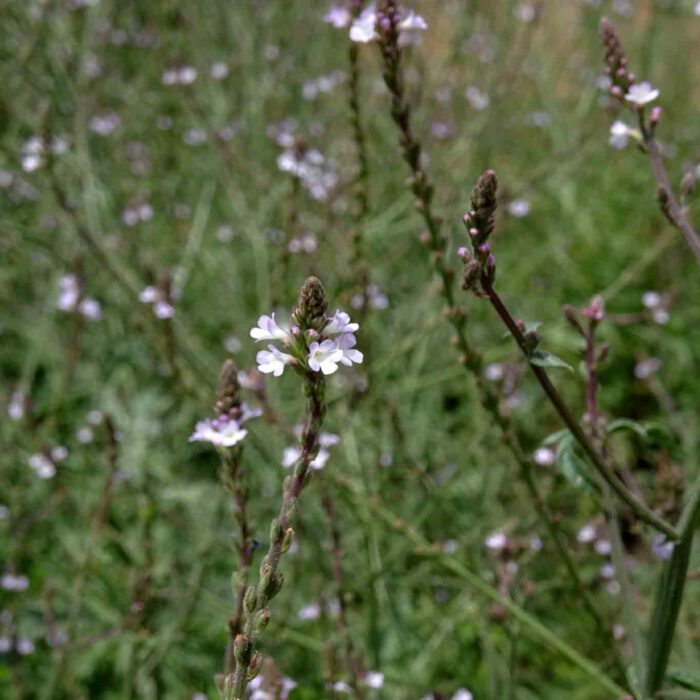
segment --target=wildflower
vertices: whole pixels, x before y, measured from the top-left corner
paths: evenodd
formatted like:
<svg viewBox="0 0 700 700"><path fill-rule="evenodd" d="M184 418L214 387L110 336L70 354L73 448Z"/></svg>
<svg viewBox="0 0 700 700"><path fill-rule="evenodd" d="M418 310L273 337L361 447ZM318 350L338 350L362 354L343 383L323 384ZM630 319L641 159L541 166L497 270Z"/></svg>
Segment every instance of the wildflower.
<svg viewBox="0 0 700 700"><path fill-rule="evenodd" d="M604 299L600 296L594 296L588 307L582 308L582 314L592 320L597 322L602 320L605 315L605 306Z"/></svg>
<svg viewBox="0 0 700 700"><path fill-rule="evenodd" d="M453 694L452 700L473 700L473 696L471 692L464 688L460 688Z"/></svg>
<svg viewBox="0 0 700 700"><path fill-rule="evenodd" d="M143 289L139 295L139 300L143 303L151 305L157 318L162 319L168 319L173 317L175 313L175 309L169 301L165 293L160 289L154 286L148 286Z"/></svg>
<svg viewBox="0 0 700 700"><path fill-rule="evenodd" d="M312 198L319 201L327 199L338 180L334 162L328 160L316 149L299 148L295 146L289 147L278 157L277 162L278 167L281 171L289 173L300 180L303 186Z"/></svg>
<svg viewBox="0 0 700 700"><path fill-rule="evenodd" d="M349 694L352 693L352 688L347 682L343 681L338 681L333 684L332 689L336 692L340 692Z"/></svg>
<svg viewBox="0 0 700 700"><path fill-rule="evenodd" d="M94 434L92 429L88 426L84 426L77 430L75 436L78 441L83 444L88 444L92 442L94 438Z"/></svg>
<svg viewBox="0 0 700 700"><path fill-rule="evenodd" d="M480 111L484 110L490 105L490 99L488 95L475 86L471 86L466 89L465 96L473 109Z"/></svg>
<svg viewBox="0 0 700 700"><path fill-rule="evenodd" d="M539 536L535 535L530 538L529 543L529 547L534 551L541 551L543 547L543 541Z"/></svg>
<svg viewBox="0 0 700 700"><path fill-rule="evenodd" d="M288 245L288 249L290 253L298 253L303 252L309 254L313 253L318 249L318 244L315 234L307 232L293 238Z"/></svg>
<svg viewBox="0 0 700 700"><path fill-rule="evenodd" d="M364 358L363 357L363 353L353 348L356 344L356 337L351 333L345 333L340 336L336 342L336 347L342 352L342 356L339 361L346 366L350 366L354 363L357 364L361 364ZM358 324L350 324L354 326Z"/></svg>
<svg viewBox="0 0 700 700"><path fill-rule="evenodd" d="M200 441L206 441L211 443L216 446L225 447L232 447L239 443L247 434L248 430L241 427L241 422L230 419L223 415L217 419L200 421L195 425L195 431L189 438L189 442Z"/></svg>
<svg viewBox="0 0 700 700"><path fill-rule="evenodd" d="M18 654L23 656L28 655L34 652L35 648L34 643L30 639L24 638L19 638L15 644L15 648Z"/></svg>
<svg viewBox="0 0 700 700"><path fill-rule="evenodd" d="M603 538L597 539L594 545L594 549L596 553L602 556L606 556L610 554L612 550L612 546L609 540Z"/></svg>
<svg viewBox="0 0 700 700"><path fill-rule="evenodd" d="M653 311L652 318L657 324L664 325L668 323L670 319L670 315L668 311L664 308L660 308Z"/></svg>
<svg viewBox="0 0 700 700"><path fill-rule="evenodd" d="M367 671L364 680L367 687L374 689L382 689L384 682L384 674L380 672L376 671Z"/></svg>
<svg viewBox="0 0 700 700"><path fill-rule="evenodd" d="M27 590L29 586L29 580L27 576L15 574L11 572L6 572L0 580L0 587L7 591L20 592Z"/></svg>
<svg viewBox="0 0 700 700"><path fill-rule="evenodd" d="M350 39L355 42L362 43L369 43L379 38L377 31L377 11L375 3L370 3L353 22L350 28ZM429 27L423 18L412 10L404 10L397 26L399 33L399 46L406 46L420 42L420 33Z"/></svg>
<svg viewBox="0 0 700 700"><path fill-rule="evenodd" d="M526 217L530 212L530 204L528 200L522 199L515 199L509 203L507 209L511 216L518 218Z"/></svg>
<svg viewBox="0 0 700 700"><path fill-rule="evenodd" d="M579 531L577 535L577 540L581 543L588 543L594 540L596 536L596 530L594 526L590 523L583 526Z"/></svg>
<svg viewBox="0 0 700 700"><path fill-rule="evenodd" d="M28 459L28 465L32 468L39 478L45 479L49 479L55 476L56 472L56 468L54 462L47 456L41 453L32 454Z"/></svg>
<svg viewBox="0 0 700 700"><path fill-rule="evenodd" d="M651 547L651 550L655 557L660 560L665 561L670 558L673 551L673 543L665 540L665 538L661 535L656 535L653 539Z"/></svg>
<svg viewBox="0 0 700 700"><path fill-rule="evenodd" d="M319 443L321 447L330 447L335 445L340 442L340 437L336 434L321 432L319 436Z"/></svg>
<svg viewBox="0 0 700 700"><path fill-rule="evenodd" d="M264 350L259 351L256 356L256 361L258 365L258 370L265 374L271 373L276 377L281 376L286 365L296 361L293 356L280 351L274 346L270 344L268 351Z"/></svg>
<svg viewBox="0 0 700 700"><path fill-rule="evenodd" d="M224 62L215 62L210 69L210 76L216 80L222 80L226 78L229 74L229 70L228 65Z"/></svg>
<svg viewBox="0 0 700 700"><path fill-rule="evenodd" d="M85 298L79 303L78 310L82 315L90 320L100 320L102 317L102 309L100 303L94 299L90 298Z"/></svg>
<svg viewBox="0 0 700 700"><path fill-rule="evenodd" d="M68 457L68 449L64 446L60 445L52 448L50 452L51 458L55 463L60 462L64 460Z"/></svg>
<svg viewBox="0 0 700 700"><path fill-rule="evenodd" d="M498 363L491 363L485 367L484 371L484 375L487 380L492 381L500 381L504 376L504 368L502 364Z"/></svg>
<svg viewBox="0 0 700 700"><path fill-rule="evenodd" d="M21 420L25 416L27 397L21 390L16 390L13 394L7 408L8 417L13 421Z"/></svg>
<svg viewBox="0 0 700 700"><path fill-rule="evenodd" d="M641 107L657 99L660 94L659 90L654 88L648 81L631 85L625 95L625 99L638 107Z"/></svg>
<svg viewBox="0 0 700 700"><path fill-rule="evenodd" d="M615 574L615 566L609 563L605 563L607 564L602 565L600 569L600 576L605 579L612 579Z"/></svg>
<svg viewBox="0 0 700 700"><path fill-rule="evenodd" d="M661 305L662 301L662 297L658 292L654 291L646 291L642 296L642 303L645 308L649 309L653 309L657 308Z"/></svg>
<svg viewBox="0 0 700 700"><path fill-rule="evenodd" d="M334 341L327 339L320 343L315 341L310 344L309 351L308 363L311 370L316 372L321 371L325 376L334 373L338 368L338 362L345 360L345 353ZM342 364L348 364L346 361Z"/></svg>
<svg viewBox="0 0 700 700"><path fill-rule="evenodd" d="M661 365L661 360L656 357L650 357L639 361L635 366L634 374L637 379L647 379L657 372Z"/></svg>
<svg viewBox="0 0 700 700"><path fill-rule="evenodd" d="M635 132L626 124L620 120L615 120L610 128L610 134L609 143L613 148L620 149L624 148L627 145L630 135Z"/></svg>
<svg viewBox="0 0 700 700"><path fill-rule="evenodd" d="M271 316L263 315L258 319L257 326L250 331L250 336L257 341L262 340L276 340L287 341L290 337L289 329L281 326L276 322L274 312Z"/></svg>
<svg viewBox="0 0 700 700"><path fill-rule="evenodd" d="M321 612L321 608L318 602L313 602L308 604L301 608L297 614L298 619L305 621L313 621L319 619Z"/></svg>
<svg viewBox="0 0 700 700"><path fill-rule="evenodd" d="M359 324L351 322L349 315L338 308L328 324L324 329L324 334L329 335L348 333L353 333L359 330Z"/></svg>
<svg viewBox="0 0 700 700"><path fill-rule="evenodd" d="M501 550L505 548L507 544L507 536L501 531L495 531L489 535L486 539L484 543L487 548L492 550L497 551Z"/></svg>
<svg viewBox="0 0 700 700"><path fill-rule="evenodd" d="M117 113L112 111L93 116L90 121L90 129L95 133L101 136L105 136L109 135L117 129L121 124L121 118Z"/></svg>
<svg viewBox="0 0 700 700"><path fill-rule="evenodd" d="M541 466L552 466L555 461L555 452L551 447L543 446L534 451L533 458L535 463Z"/></svg>
<svg viewBox="0 0 700 700"><path fill-rule="evenodd" d="M349 25L350 21L352 20L352 16L349 10L345 7L341 5L334 5L324 14L324 22L328 23L337 28L343 28Z"/></svg>

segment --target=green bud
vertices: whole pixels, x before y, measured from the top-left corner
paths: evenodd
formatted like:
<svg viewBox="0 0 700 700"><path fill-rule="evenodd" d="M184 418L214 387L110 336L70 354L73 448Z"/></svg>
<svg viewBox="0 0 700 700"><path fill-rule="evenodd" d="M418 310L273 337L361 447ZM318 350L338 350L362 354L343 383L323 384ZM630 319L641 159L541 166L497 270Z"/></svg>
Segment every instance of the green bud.
<svg viewBox="0 0 700 700"><path fill-rule="evenodd" d="M274 598L283 586L284 578L281 572L275 572L269 579L265 588L265 592L268 600Z"/></svg>
<svg viewBox="0 0 700 700"><path fill-rule="evenodd" d="M257 600L257 595L255 589L252 587L248 587L244 597L244 606L247 612L253 612L256 606Z"/></svg>
<svg viewBox="0 0 700 700"><path fill-rule="evenodd" d="M231 359L225 361L221 368L216 393L216 412L228 415L240 409L241 400L240 395L240 387L237 376L237 367Z"/></svg>
<svg viewBox="0 0 700 700"><path fill-rule="evenodd" d="M320 280L316 277L312 276L307 279L300 291L297 305L294 310L293 314L302 331L310 329L320 330L326 325L327 321L325 315L328 305L324 287Z"/></svg>
<svg viewBox="0 0 700 700"><path fill-rule="evenodd" d="M293 539L294 531L290 526L285 532L281 547L281 553L284 554L288 551L291 545Z"/></svg>
<svg viewBox="0 0 700 700"><path fill-rule="evenodd" d="M271 524L270 533L270 539L273 544L277 544L282 540L284 532L282 528L281 524L277 518L274 518Z"/></svg>
<svg viewBox="0 0 700 700"><path fill-rule="evenodd" d="M243 634L238 634L234 641L234 655L238 663L242 665L248 665L252 651L252 645L248 637Z"/></svg>
<svg viewBox="0 0 700 700"><path fill-rule="evenodd" d="M265 629L269 623L271 615L268 608L265 608L256 613L253 624L255 632L258 633Z"/></svg>
<svg viewBox="0 0 700 700"><path fill-rule="evenodd" d="M248 681L253 680L258 674L260 670L263 658L261 653L256 651L253 655L248 669L247 676Z"/></svg>

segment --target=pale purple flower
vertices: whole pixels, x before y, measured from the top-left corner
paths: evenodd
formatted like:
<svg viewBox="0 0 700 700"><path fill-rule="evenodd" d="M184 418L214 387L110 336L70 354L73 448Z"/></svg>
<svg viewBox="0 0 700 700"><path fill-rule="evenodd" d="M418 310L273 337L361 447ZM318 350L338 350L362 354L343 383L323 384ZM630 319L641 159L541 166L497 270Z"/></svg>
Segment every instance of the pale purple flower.
<svg viewBox="0 0 700 700"><path fill-rule="evenodd" d="M7 408L8 418L13 421L19 421L25 416L26 395L20 390L16 390L13 394Z"/></svg>
<svg viewBox="0 0 700 700"><path fill-rule="evenodd" d="M68 457L68 451L66 447L61 445L59 445L52 448L50 452L51 458L55 463L63 461Z"/></svg>
<svg viewBox="0 0 700 700"><path fill-rule="evenodd" d="M356 342L355 336L351 333L345 333L336 340L336 348L342 352L342 356L338 360L346 366L350 366L354 363L359 364L363 362L363 353L358 350L354 349ZM353 326L358 324L349 324Z"/></svg>
<svg viewBox="0 0 700 700"><path fill-rule="evenodd" d="M155 316L160 319L168 319L173 317L175 313L174 307L166 297L165 293L157 287L153 286L148 286L139 293L139 300L143 303L151 305Z"/></svg>
<svg viewBox="0 0 700 700"><path fill-rule="evenodd" d="M581 543L589 543L593 541L596 537L596 531L595 526L589 523L583 526L579 531L577 535L577 540Z"/></svg>
<svg viewBox="0 0 700 700"><path fill-rule="evenodd" d="M507 208L510 215L517 218L521 218L527 216L530 212L530 204L528 200L522 199L514 199L509 203Z"/></svg>
<svg viewBox="0 0 700 700"><path fill-rule="evenodd" d="M452 697L452 700L473 700L473 696L471 692L465 688L461 688L456 691Z"/></svg>
<svg viewBox="0 0 700 700"><path fill-rule="evenodd" d="M488 95L475 86L469 86L465 92L465 96L472 108L478 111L482 111L488 107L490 103L490 99Z"/></svg>
<svg viewBox="0 0 700 700"><path fill-rule="evenodd" d="M90 298L85 298L80 303L78 307L79 312L85 317L90 320L100 320L102 317L102 309L100 303L94 299Z"/></svg>
<svg viewBox="0 0 700 700"><path fill-rule="evenodd" d="M278 324L275 319L275 315L273 312L270 316L266 315L262 315L258 320L256 327L250 330L250 336L257 341L264 340L275 340L286 341L290 336L289 329Z"/></svg>
<svg viewBox="0 0 700 700"><path fill-rule="evenodd" d="M26 638L19 638L15 644L15 648L18 654L22 656L28 655L34 652L35 648L34 643L30 639Z"/></svg>
<svg viewBox="0 0 700 700"><path fill-rule="evenodd" d="M609 143L613 148L620 149L624 148L627 145L629 138L634 132L627 124L620 120L615 120L610 127L610 134Z"/></svg>
<svg viewBox="0 0 700 700"><path fill-rule="evenodd" d="M488 536L484 542L486 547L494 551L498 551L504 549L507 544L507 537L505 533L501 531L495 531Z"/></svg>
<svg viewBox="0 0 700 700"><path fill-rule="evenodd" d="M670 319L670 315L667 309L663 308L658 308L653 311L652 318L657 324L664 325L668 323Z"/></svg>
<svg viewBox="0 0 700 700"><path fill-rule="evenodd" d="M247 429L241 428L239 421L227 419L224 415L217 419L209 419L197 422L194 433L190 436L189 441L206 441L216 446L225 447L232 447L239 443L248 433Z"/></svg>
<svg viewBox="0 0 700 700"><path fill-rule="evenodd" d="M349 694L352 693L352 688L347 682L343 681L337 681L333 684L332 688L335 692L340 693L345 693Z"/></svg>
<svg viewBox="0 0 700 700"><path fill-rule="evenodd" d="M663 535L655 535L652 540L651 550L655 557L663 561L669 560L673 551L673 543L666 540Z"/></svg>
<svg viewBox="0 0 700 700"><path fill-rule="evenodd" d="M0 580L0 586L5 590L16 592L21 592L27 590L29 586L29 580L27 576L15 574L11 572L6 572Z"/></svg>
<svg viewBox="0 0 700 700"><path fill-rule="evenodd" d="M348 26L352 20L352 16L349 10L345 7L341 5L334 5L328 10L324 16L324 22L328 23L337 28L343 28Z"/></svg>
<svg viewBox="0 0 700 700"><path fill-rule="evenodd" d="M375 3L370 3L351 24L350 31L350 39L355 42L362 43L369 43L379 38L377 31L377 12ZM404 10L403 14L398 23L399 39L399 46L405 46L418 43L420 39L420 33L429 27L424 19L413 10Z"/></svg>
<svg viewBox="0 0 700 700"><path fill-rule="evenodd" d="M650 357L639 361L635 366L634 373L635 377L642 380L647 379L657 372L661 365L661 360L656 357Z"/></svg>
<svg viewBox="0 0 700 700"><path fill-rule="evenodd" d="M533 459L535 463L541 466L551 466L554 464L556 455L554 450L547 446L542 446L533 452Z"/></svg>
<svg viewBox="0 0 700 700"><path fill-rule="evenodd" d="M229 70L228 65L224 62L215 62L210 69L210 76L216 80L222 80L226 78L229 74Z"/></svg>
<svg viewBox="0 0 700 700"><path fill-rule="evenodd" d="M320 604L316 602L313 602L308 604L301 608L297 614L298 619L305 621L314 621L319 619L321 612L321 608Z"/></svg>
<svg viewBox="0 0 700 700"><path fill-rule="evenodd" d="M92 442L94 438L94 434L92 429L88 426L83 426L76 431L75 435L77 440L82 444L88 444Z"/></svg>
<svg viewBox="0 0 700 700"><path fill-rule="evenodd" d="M258 365L258 370L265 374L271 373L277 377L281 376L286 365L296 361L293 356L282 352L273 345L268 345L268 350L262 350L257 353L256 357L256 361Z"/></svg>
<svg viewBox="0 0 700 700"><path fill-rule="evenodd" d="M500 363L491 363L485 367L484 371L484 375L487 380L492 381L500 381L504 376L504 366Z"/></svg>
<svg viewBox="0 0 700 700"><path fill-rule="evenodd" d="M319 444L323 447L330 447L334 446L340 442L340 437L336 434L321 432L319 435Z"/></svg>
<svg viewBox="0 0 700 700"><path fill-rule="evenodd" d="M603 538L597 539L594 545L594 549L596 553L602 556L608 556L612 550L612 546L609 540Z"/></svg>
<svg viewBox="0 0 700 700"><path fill-rule="evenodd" d="M77 277L71 273L63 276L59 282L60 291L57 306L59 310L66 312L75 310L80 296L80 286Z"/></svg>
<svg viewBox="0 0 700 700"><path fill-rule="evenodd" d="M364 680L367 687L374 689L382 689L384 682L384 674L378 671L367 671Z"/></svg>
<svg viewBox="0 0 700 700"><path fill-rule="evenodd" d="M311 370L316 372L320 371L325 375L329 375L338 370L338 362L345 360L345 352L332 340L326 339L320 343L316 341L312 342L309 347L309 352L308 363ZM342 363L348 364L346 361Z"/></svg>
<svg viewBox="0 0 700 700"><path fill-rule="evenodd" d="M642 296L642 305L648 309L654 309L659 307L662 303L662 298L660 294L655 291L652 290L644 292Z"/></svg>
<svg viewBox="0 0 700 700"><path fill-rule="evenodd" d="M173 317L175 312L173 306L169 303L162 299L160 299L154 303L153 308L154 313L158 319L168 319Z"/></svg>
<svg viewBox="0 0 700 700"><path fill-rule="evenodd" d="M31 455L28 459L28 464L40 479L49 479L54 477L56 473L56 468L54 462L47 456L41 453L37 453Z"/></svg>
<svg viewBox="0 0 700 700"><path fill-rule="evenodd" d="M351 322L349 315L338 308L335 313L323 330L324 335L332 335L348 333L354 333L360 328L358 323Z"/></svg>
<svg viewBox="0 0 700 700"><path fill-rule="evenodd" d="M282 466L283 468L287 469L293 466L299 459L302 453L300 448L295 446L290 446L283 449ZM328 450L321 448L314 459L309 463L309 467L315 470L319 470L323 469L328 461L330 454Z"/></svg>
<svg viewBox="0 0 700 700"><path fill-rule="evenodd" d="M156 287L152 286L148 286L142 290L139 295L139 299L142 303L146 303L151 304L156 302L160 297L160 291Z"/></svg>
<svg viewBox="0 0 700 700"><path fill-rule="evenodd" d="M625 94L625 99L639 107L647 104L658 98L660 91L656 89L648 82L644 82L640 83L636 83L630 86L626 95Z"/></svg>

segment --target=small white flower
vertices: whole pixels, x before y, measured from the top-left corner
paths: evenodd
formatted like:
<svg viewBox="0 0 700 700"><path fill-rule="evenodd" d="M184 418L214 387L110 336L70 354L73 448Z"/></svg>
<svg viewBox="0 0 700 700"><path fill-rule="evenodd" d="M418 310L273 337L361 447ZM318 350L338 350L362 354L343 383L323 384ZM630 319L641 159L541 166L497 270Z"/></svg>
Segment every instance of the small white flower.
<svg viewBox="0 0 700 700"><path fill-rule="evenodd" d="M162 319L168 319L173 317L175 312L174 308L171 304L164 300L160 299L153 304L153 311L157 318Z"/></svg>
<svg viewBox="0 0 700 700"><path fill-rule="evenodd" d="M324 22L328 23L337 28L343 28L349 25L352 19L352 16L349 10L345 7L341 5L335 5L328 10L324 16Z"/></svg>
<svg viewBox="0 0 700 700"><path fill-rule="evenodd" d="M598 554L602 556L606 556L610 554L612 550L612 546L609 540L602 538L596 540L594 545L594 549Z"/></svg>
<svg viewBox="0 0 700 700"><path fill-rule="evenodd" d="M351 333L345 333L338 338L336 342L336 347L342 352L342 356L338 360L346 366L350 366L354 363L359 364L363 362L363 353L353 348L356 344L356 337ZM349 324L353 326L358 324Z"/></svg>
<svg viewBox="0 0 700 700"><path fill-rule="evenodd" d="M80 286L77 277L71 273L62 277L59 282L60 292L57 304L58 309L65 312L73 311L76 307L80 296Z"/></svg>
<svg viewBox="0 0 700 700"><path fill-rule="evenodd" d="M102 317L102 309L100 304L97 300L90 298L85 298L80 303L78 307L79 312L85 317L90 320L100 320Z"/></svg>
<svg viewBox="0 0 700 700"><path fill-rule="evenodd" d="M281 376L286 365L296 361L294 357L286 353L282 353L279 349L272 345L268 345L269 350L262 350L257 353L256 357L256 361L258 365L258 370L264 374L271 373L276 377Z"/></svg>
<svg viewBox="0 0 700 700"><path fill-rule="evenodd" d="M229 70L228 65L224 62L217 62L211 65L210 72L211 77L217 80L222 80L226 78L229 74Z"/></svg>
<svg viewBox="0 0 700 700"><path fill-rule="evenodd" d="M26 395L20 390L16 390L13 394L11 399L8 404L7 411L9 419L13 421L19 421L25 416L25 411Z"/></svg>
<svg viewBox="0 0 700 700"><path fill-rule="evenodd" d="M289 329L281 326L276 322L274 312L270 316L264 315L259 318L256 327L250 330L250 336L257 341L264 340L279 340L284 341L289 338Z"/></svg>
<svg viewBox="0 0 700 700"><path fill-rule="evenodd" d="M656 357L650 357L639 361L635 366L634 374L637 379L647 379L657 372L661 365L661 360Z"/></svg>
<svg viewBox="0 0 700 700"><path fill-rule="evenodd" d="M54 462L60 462L64 460L68 457L68 451L66 447L60 445L53 448L50 450L51 458Z"/></svg>
<svg viewBox="0 0 700 700"><path fill-rule="evenodd" d="M622 149L627 145L629 138L635 131L621 120L615 120L610 127L610 133L609 144L616 149Z"/></svg>
<svg viewBox="0 0 700 700"><path fill-rule="evenodd" d="M226 447L231 447L239 443L249 432L245 429L241 428L240 423L234 420L229 420L224 417L219 419L200 421L196 424L194 433L190 436L189 441L207 441L217 446Z"/></svg>
<svg viewBox="0 0 700 700"><path fill-rule="evenodd" d="M345 360L345 353L334 341L326 339L321 344L315 341L310 344L309 349L308 365L311 370L316 372L320 371L325 375L333 374L338 368L338 362L342 362L348 364Z"/></svg>
<svg viewBox="0 0 700 700"><path fill-rule="evenodd" d="M646 291L642 296L642 303L645 308L649 309L653 309L657 308L661 305L662 301L662 297L658 292L654 291Z"/></svg>
<svg viewBox="0 0 700 700"><path fill-rule="evenodd" d="M352 323L348 314L338 309L323 330L324 335L332 335L346 333L353 333L359 330L359 323Z"/></svg>
<svg viewBox="0 0 700 700"><path fill-rule="evenodd" d="M40 453L32 454L28 459L28 464L41 479L49 479L54 477L56 473L56 467L52 460L45 455Z"/></svg>
<svg viewBox="0 0 700 700"><path fill-rule="evenodd" d="M528 200L522 199L515 199L509 203L507 208L510 215L517 218L521 218L527 216L530 212L530 204Z"/></svg>
<svg viewBox="0 0 700 700"><path fill-rule="evenodd" d="M665 561L669 559L673 551L673 543L666 540L663 535L655 535L652 541L651 550L655 557L660 560Z"/></svg>
<svg viewBox="0 0 700 700"><path fill-rule="evenodd" d="M428 26L424 19L413 10L409 10L405 17L398 23L399 35L398 43L400 47L419 43L421 38L420 32L427 30Z"/></svg>
<svg viewBox="0 0 700 700"><path fill-rule="evenodd" d="M471 692L464 688L460 688L453 694L452 700L473 700L473 696Z"/></svg>
<svg viewBox="0 0 700 700"><path fill-rule="evenodd" d="M365 675L365 684L370 688L375 689L379 689L383 687L384 681L384 674L378 671L367 671Z"/></svg>
<svg viewBox="0 0 700 700"><path fill-rule="evenodd" d="M670 314L665 308L659 308L653 311L652 318L657 324L664 325L668 323L670 319Z"/></svg>
<svg viewBox="0 0 700 700"><path fill-rule="evenodd" d="M319 619L321 612L321 608L318 602L313 602L302 607L297 614L298 619L305 621L313 621Z"/></svg>
<svg viewBox="0 0 700 700"><path fill-rule="evenodd" d="M368 7L364 9L356 19L352 23L349 34L351 40L360 43L368 43L378 38L376 30L377 16L375 4L371 3Z"/></svg>
<svg viewBox="0 0 700 700"><path fill-rule="evenodd" d="M529 547L534 551L541 551L543 547L543 541L539 536L535 535L530 538L529 543Z"/></svg>
<svg viewBox="0 0 700 700"><path fill-rule="evenodd" d="M581 543L590 543L595 539L596 535L596 530L594 526L590 523L583 526L579 531L577 535L577 540Z"/></svg>
<svg viewBox="0 0 700 700"><path fill-rule="evenodd" d="M552 466L555 461L555 452L551 447L543 446L533 452L533 459L535 463L541 466Z"/></svg>
<svg viewBox="0 0 700 700"><path fill-rule="evenodd" d="M605 579L612 579L615 574L615 567L611 563L607 563L602 565L600 569L600 576Z"/></svg>
<svg viewBox="0 0 700 700"><path fill-rule="evenodd" d="M34 652L35 647L34 643L30 639L24 638L19 638L16 643L15 648L18 654L23 656L28 655Z"/></svg>
<svg viewBox="0 0 700 700"><path fill-rule="evenodd" d="M625 627L619 624L613 624L613 633L614 639L618 640L622 639L625 635Z"/></svg>
<svg viewBox="0 0 700 700"><path fill-rule="evenodd" d="M321 432L319 436L319 445L322 447L332 447L340 442L340 437L336 434Z"/></svg>
<svg viewBox="0 0 700 700"><path fill-rule="evenodd" d="M489 549L496 551L502 550L506 546L507 542L507 536L501 531L495 531L488 536L485 541L485 546Z"/></svg>
<svg viewBox="0 0 700 700"><path fill-rule="evenodd" d="M151 304L160 298L160 291L156 287L152 286L148 286L142 290L139 295L139 299L142 303L146 303Z"/></svg>
<svg viewBox="0 0 700 700"><path fill-rule="evenodd" d="M10 652L12 648L12 641L9 637L5 636L0 636L0 654L4 654Z"/></svg>
<svg viewBox="0 0 700 700"><path fill-rule="evenodd" d="M466 89L465 96L473 109L480 111L484 110L490 105L490 99L488 95L475 86L471 86Z"/></svg>
<svg viewBox="0 0 700 700"><path fill-rule="evenodd" d="M658 98L660 91L656 89L648 82L644 82L631 85L625 97L626 100L638 106L642 106L653 101Z"/></svg>
<svg viewBox="0 0 700 700"><path fill-rule="evenodd" d="M498 363L491 363L485 367L484 371L484 375L487 380L492 381L499 381L503 378L504 374L504 368L502 364Z"/></svg>
<svg viewBox="0 0 700 700"><path fill-rule="evenodd" d="M260 408L251 408L247 403L243 402L241 405L241 415L239 419L239 423L242 424L253 418L263 415L263 410Z"/></svg>
<svg viewBox="0 0 700 700"><path fill-rule="evenodd" d="M21 592L27 590L29 586L29 578L23 575L17 575L10 572L4 574L0 580L0 587L7 591Z"/></svg>
<svg viewBox="0 0 700 700"><path fill-rule="evenodd" d="M336 692L348 693L348 694L352 692L352 688L347 682L343 681L338 681L333 684L332 689Z"/></svg>
<svg viewBox="0 0 700 700"><path fill-rule="evenodd" d="M286 469L291 467L298 461L301 456L301 449L297 447L288 447L283 450L282 467ZM321 448L314 459L309 463L309 467L316 470L320 470L324 468L330 456L328 450Z"/></svg>
<svg viewBox="0 0 700 700"><path fill-rule="evenodd" d="M700 2L697 2L694 9L694 12L696 16L700 16Z"/></svg>

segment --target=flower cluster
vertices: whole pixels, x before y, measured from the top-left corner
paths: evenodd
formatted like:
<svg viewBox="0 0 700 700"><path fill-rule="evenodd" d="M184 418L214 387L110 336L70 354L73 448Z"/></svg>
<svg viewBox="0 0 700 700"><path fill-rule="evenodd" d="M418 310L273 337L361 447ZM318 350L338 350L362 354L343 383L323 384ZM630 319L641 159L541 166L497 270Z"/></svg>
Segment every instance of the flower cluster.
<svg viewBox="0 0 700 700"><path fill-rule="evenodd" d="M281 377L287 365L329 375L337 371L339 364L347 366L362 363L364 355L355 348L356 342L355 332L359 329L359 324L351 322L349 315L338 309L332 317L322 316L323 322L315 329L309 329L303 333L298 325L287 326L278 324L274 314L261 316L256 327L250 330L250 335L257 341L267 340L280 341L289 352L282 352L276 345L268 344L268 349L259 351L256 358L259 371L263 373Z"/></svg>
<svg viewBox="0 0 700 700"><path fill-rule="evenodd" d="M338 181L338 177L334 162L325 158L318 150L307 148L304 143L298 142L292 147L287 148L278 156L277 163L278 167L281 171L286 172L299 179L302 185L313 199L320 201L326 200Z"/></svg>
<svg viewBox="0 0 700 700"><path fill-rule="evenodd" d="M59 283L60 290L57 302L57 306L60 311L67 312L78 312L86 318L90 320L100 320L102 317L102 309L100 303L94 299L83 295L82 283L76 275L69 274L62 277Z"/></svg>
<svg viewBox="0 0 700 700"><path fill-rule="evenodd" d="M189 439L190 442L205 441L222 448L230 448L236 446L247 435L248 430L242 426L249 420L263 414L261 409L249 407L240 397L240 386L238 380L238 372L233 362L229 360L223 365L217 391L217 400L215 406L217 417L213 419L207 419L197 422L194 432Z"/></svg>
<svg viewBox="0 0 700 700"><path fill-rule="evenodd" d="M361 11L357 17L353 19L352 13L343 6L334 6L326 13L324 20L338 28L344 28L350 25L349 34L351 41L362 43L368 43L380 39L377 31L378 17L376 2L371 2L366 8ZM420 33L429 27L424 19L413 10L406 8L402 8L397 26L399 33L399 46L405 46L419 43L421 38Z"/></svg>
<svg viewBox="0 0 700 700"><path fill-rule="evenodd" d="M160 288L153 286L146 286L139 295L139 300L143 303L151 305L157 318L162 319L168 319L173 317L175 312L174 308L167 298L167 294Z"/></svg>
<svg viewBox="0 0 700 700"><path fill-rule="evenodd" d="M330 456L329 448L337 444L340 440L339 436L331 433L321 432L319 435L319 444L320 448L315 458L310 462L309 466L315 470L320 470L324 468ZM298 446L289 446L284 449L282 460L282 467L288 469L295 465L302 454L302 449ZM294 431L301 435L301 425Z"/></svg>

